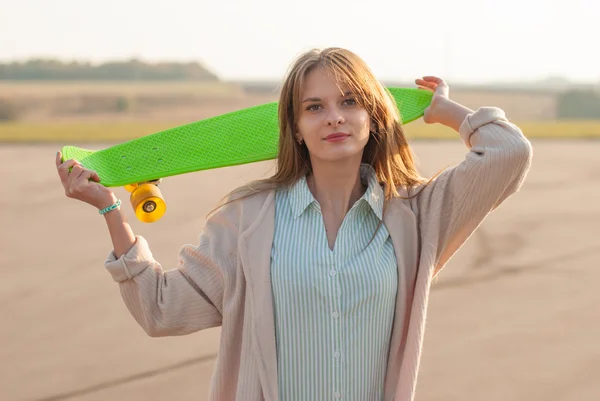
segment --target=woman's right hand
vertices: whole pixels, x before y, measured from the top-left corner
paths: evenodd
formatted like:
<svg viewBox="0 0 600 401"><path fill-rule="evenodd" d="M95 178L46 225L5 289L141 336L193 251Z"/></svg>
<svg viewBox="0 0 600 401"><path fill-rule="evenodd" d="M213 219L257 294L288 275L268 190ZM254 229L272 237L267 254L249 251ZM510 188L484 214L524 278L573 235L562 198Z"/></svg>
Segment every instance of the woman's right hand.
<svg viewBox="0 0 600 401"><path fill-rule="evenodd" d="M85 168L78 161L71 159L62 162L62 155L60 151L56 154L56 162L57 170L67 197L85 202L99 209L105 208L116 202L116 197L110 189L100 184L100 179L98 175L95 171Z"/></svg>

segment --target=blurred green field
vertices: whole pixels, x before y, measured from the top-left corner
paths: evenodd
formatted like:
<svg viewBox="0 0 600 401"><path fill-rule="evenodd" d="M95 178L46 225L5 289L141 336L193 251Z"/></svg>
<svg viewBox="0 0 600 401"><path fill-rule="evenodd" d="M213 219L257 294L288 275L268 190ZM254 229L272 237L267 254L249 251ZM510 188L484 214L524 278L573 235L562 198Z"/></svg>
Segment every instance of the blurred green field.
<svg viewBox="0 0 600 401"><path fill-rule="evenodd" d="M112 143L125 141L165 130L183 124L181 123L130 121L126 122L96 122L32 123L26 122L0 123L0 143L46 143L51 142L64 144L73 143ZM564 121L528 122L516 123L528 138L554 138L558 139L567 138L600 138L600 120L596 121ZM428 125L421 122L410 123L405 128L405 132L410 139L449 139L456 138L456 133L446 127L439 125Z"/></svg>

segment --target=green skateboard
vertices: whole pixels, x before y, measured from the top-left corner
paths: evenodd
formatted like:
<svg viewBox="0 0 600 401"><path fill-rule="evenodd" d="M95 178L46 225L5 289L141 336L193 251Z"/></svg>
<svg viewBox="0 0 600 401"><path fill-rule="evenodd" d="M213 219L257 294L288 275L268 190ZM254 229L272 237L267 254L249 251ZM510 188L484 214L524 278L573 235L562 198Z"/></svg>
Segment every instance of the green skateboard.
<svg viewBox="0 0 600 401"><path fill-rule="evenodd" d="M144 222L153 222L162 217L166 210L166 205L157 186L162 178L185 173L274 159L277 155L279 136L277 102L273 102L206 119L135 139L101 150L95 151L65 145L62 150L63 160L76 159L86 168L96 171L100 178L100 183L107 187L125 186L131 193L131 203L138 219ZM425 108L431 103L432 93L426 90L409 88L388 88L399 109L403 125L415 120L423 115Z"/></svg>

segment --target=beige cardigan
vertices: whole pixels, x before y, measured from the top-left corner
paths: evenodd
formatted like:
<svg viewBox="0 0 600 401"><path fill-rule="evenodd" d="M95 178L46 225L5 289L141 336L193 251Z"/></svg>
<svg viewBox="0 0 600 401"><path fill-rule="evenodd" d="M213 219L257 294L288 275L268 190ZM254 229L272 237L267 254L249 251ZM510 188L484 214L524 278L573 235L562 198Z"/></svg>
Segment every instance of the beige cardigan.
<svg viewBox="0 0 600 401"><path fill-rule="evenodd" d="M277 365L272 293L270 278L270 255L274 232L274 192L260 194L229 204L208 219L197 246L186 245L180 250L178 268L166 271L153 258L146 241L140 235L131 250L119 259L111 252L105 265L120 286L122 297L132 315L150 336L181 335L221 325L221 339L209 399L215 401L274 401L278 399ZM409 200L397 198L390 201L384 214L384 222L391 236L398 264L398 290L385 385L385 401L413 401L421 352L429 291L432 278L468 238L489 213L520 187L531 164L532 152L531 145L518 128L506 120L503 110L484 107L469 115L459 129L460 137L469 149L464 161L443 173L417 196ZM403 196L415 192L401 190Z"/></svg>

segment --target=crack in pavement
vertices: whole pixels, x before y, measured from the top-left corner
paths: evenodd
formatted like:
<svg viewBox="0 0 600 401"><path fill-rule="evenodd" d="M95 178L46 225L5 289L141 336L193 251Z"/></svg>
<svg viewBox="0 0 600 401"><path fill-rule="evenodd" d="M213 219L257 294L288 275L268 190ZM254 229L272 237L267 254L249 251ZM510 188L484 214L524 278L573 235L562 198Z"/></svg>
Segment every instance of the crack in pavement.
<svg viewBox="0 0 600 401"><path fill-rule="evenodd" d="M481 226L479 230L475 231L475 237L480 245L477 247L478 251L473 260L471 267L471 269L475 270L479 270L483 266L487 265L492 261L495 256L494 250L492 246L492 242L486 230Z"/></svg>
<svg viewBox="0 0 600 401"><path fill-rule="evenodd" d="M510 275L516 275L535 272L554 263L567 261L574 257L583 254L600 254L600 246L596 244L594 245L560 255L551 257L520 265L508 265L500 266L492 272L484 276L470 277L463 276L452 279L447 279L432 286L432 291L453 288L462 287L483 282L487 282L492 281L500 277Z"/></svg>
<svg viewBox="0 0 600 401"><path fill-rule="evenodd" d="M205 356L189 359L179 363L152 370L136 374L119 379L97 384L89 387L53 395L48 397L39 398L32 401L61 401L115 387L133 382L139 380L155 376L175 370L191 366L204 362L215 359L218 354L211 354Z"/></svg>
<svg viewBox="0 0 600 401"><path fill-rule="evenodd" d="M533 223L521 222L521 232L491 235L484 227L480 227L473 235L473 238L478 244L476 248L477 251L470 266L470 271L479 271L483 267L493 263L497 256L504 254L516 254L519 250L526 248L527 238L522 234L537 227Z"/></svg>
<svg viewBox="0 0 600 401"><path fill-rule="evenodd" d="M556 262L564 262L573 257L577 257L581 254L593 254L600 253L600 244L593 244L580 249L522 264L512 265L508 264L500 265L496 262L502 260L502 255L509 254L513 255L522 249L527 248L528 238L535 230L539 230L546 224L557 224L559 220L591 222L589 220L599 213L579 212L573 211L561 219L554 214L537 215L534 219L519 221L519 228L507 233L491 235L485 226L479 227L473 236L477 244L474 256L468 270L459 276L435 281L431 289L437 289L454 288L478 283L491 281L502 276L522 274L546 267Z"/></svg>

